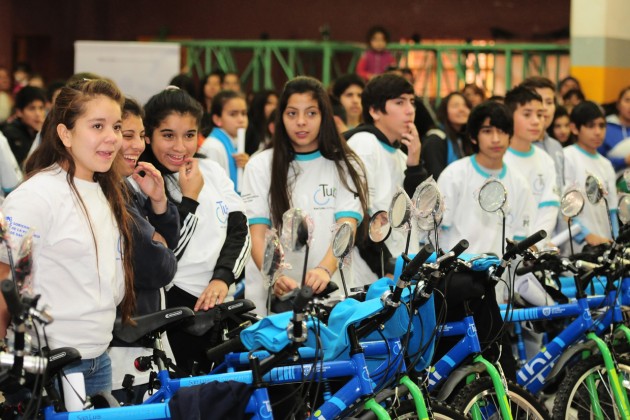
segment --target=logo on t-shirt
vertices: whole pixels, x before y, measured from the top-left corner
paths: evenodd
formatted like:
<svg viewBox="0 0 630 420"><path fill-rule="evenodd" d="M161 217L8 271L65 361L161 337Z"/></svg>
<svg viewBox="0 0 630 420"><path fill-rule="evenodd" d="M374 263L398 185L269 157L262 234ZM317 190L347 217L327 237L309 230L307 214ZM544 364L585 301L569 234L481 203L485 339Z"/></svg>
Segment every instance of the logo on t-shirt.
<svg viewBox="0 0 630 420"><path fill-rule="evenodd" d="M229 211L227 204L226 204L222 201L217 201L216 204L217 204L216 211L216 216L220 223L225 224L227 221L227 219Z"/></svg>
<svg viewBox="0 0 630 420"><path fill-rule="evenodd" d="M533 187L534 193L542 193L545 187L545 181L543 175L544 174L538 174L536 179L534 180Z"/></svg>
<svg viewBox="0 0 630 420"><path fill-rule="evenodd" d="M316 189L313 197L315 204L322 206L328 204L332 198L336 197L337 190L335 186L330 186L327 184L320 184Z"/></svg>

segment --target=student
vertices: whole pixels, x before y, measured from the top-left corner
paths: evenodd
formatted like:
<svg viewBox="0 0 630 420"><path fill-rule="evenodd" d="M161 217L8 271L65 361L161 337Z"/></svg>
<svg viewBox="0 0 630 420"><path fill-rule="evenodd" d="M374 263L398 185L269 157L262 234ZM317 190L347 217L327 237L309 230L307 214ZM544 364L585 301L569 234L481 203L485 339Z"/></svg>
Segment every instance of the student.
<svg viewBox="0 0 630 420"><path fill-rule="evenodd" d="M65 373L82 372L85 377L86 393L90 395L111 389L112 371L106 350L111 340L117 305L121 305L122 320L127 320L133 312L134 302L132 255L133 246L131 221L120 186L122 157L118 152L121 146L121 107L124 99L117 87L106 80L86 80L63 88L42 130L42 143L26 163L27 179L4 200L3 213L11 222L11 234L15 247L29 228L35 228L33 248L32 292L41 295L40 304L49 306L54 322L45 328L50 348L73 347L81 353L82 359L64 369ZM2 279L6 276L8 267L3 265Z"/></svg>
<svg viewBox="0 0 630 420"><path fill-rule="evenodd" d="M473 83L469 83L464 86L461 92L467 100L471 108L476 106L480 104L486 100L486 95L485 90L481 87Z"/></svg>
<svg viewBox="0 0 630 420"><path fill-rule="evenodd" d="M258 151L267 147L271 142L271 138L267 133L267 124L272 112L276 109L278 101L278 97L276 92L269 90L264 90L254 94L248 111L248 121L245 144L245 152L251 156Z"/></svg>
<svg viewBox="0 0 630 420"><path fill-rule="evenodd" d="M507 191L506 226L505 233L507 238L521 240L532 233L531 224L534 213L533 201L528 183L519 173L503 162L503 158L508 148L513 131L513 121L509 110L502 104L488 101L473 109L467 123L467 128L475 154L456 161L445 169L438 180L438 186L444 197L446 208L440 230L440 246L444 249L450 249L463 238L471 242L467 252L474 253L483 253L490 252L501 256L504 242L500 215L485 212L478 203L479 190L489 178L495 178L502 182Z"/></svg>
<svg viewBox="0 0 630 420"><path fill-rule="evenodd" d="M566 93L572 90L581 90L581 86L579 80L571 76L567 76L559 81L557 87L557 96L558 102L562 103L564 97Z"/></svg>
<svg viewBox="0 0 630 420"><path fill-rule="evenodd" d="M212 120L210 112L211 110L213 98L220 92L225 73L221 70L213 70L200 81L200 88L199 101L202 105L204 112L200 124L200 132L205 139L208 136L212 128Z"/></svg>
<svg viewBox="0 0 630 420"><path fill-rule="evenodd" d="M603 145L599 147L598 152L609 159L616 171L621 171L630 166L630 153L623 153L627 147L625 142L630 136L630 87L626 87L620 91L616 104L617 114L610 115L606 119L607 124L606 129L606 134Z"/></svg>
<svg viewBox="0 0 630 420"><path fill-rule="evenodd" d="M570 119L569 114L564 106L558 105L556 108L552 122L547 131L548 136L554 138L560 142L564 148L574 143L574 139L570 129Z"/></svg>
<svg viewBox="0 0 630 420"><path fill-rule="evenodd" d="M547 134L547 130L551 125L555 111L556 103L554 93L554 84L547 78L539 76L533 76L526 79L521 85L534 91L542 98L543 120L543 130L540 137L534 144L536 146L546 151L548 155L552 158L555 165L556 173L556 179L558 191L563 191L564 187L564 157L562 145L554 138Z"/></svg>
<svg viewBox="0 0 630 420"><path fill-rule="evenodd" d="M531 89L519 86L506 93L505 104L512 114L513 122L513 134L510 141L510 145L504 157L504 163L512 170L517 171L528 181L536 209L531 224L532 233L544 229L550 239L555 229L559 211L559 190L557 186L554 161L544 150L534 147L533 143L540 138L543 127L543 104L541 96Z"/></svg>
<svg viewBox="0 0 630 420"><path fill-rule="evenodd" d="M355 74L348 74L337 79L334 84L332 90L333 95L338 99L343 106L346 112L346 126L350 129L357 127L361 122L362 113L361 98L362 93L365 87L365 83L360 77Z"/></svg>
<svg viewBox="0 0 630 420"><path fill-rule="evenodd" d="M414 123L415 111L415 100L412 85L403 77L391 74L385 74L376 77L367 84L362 96L362 103L364 124L344 134L350 147L361 159L364 165L369 189L368 212L370 216L381 210L388 210L393 196L402 186L411 198L417 186L428 177L420 162L420 139ZM392 256L399 256L405 249L407 235L399 231L394 231L386 241L386 248ZM411 244L412 253L418 249L418 236L414 229ZM366 259L375 273L380 273L379 263L370 258ZM400 150L401 144L407 148L407 155Z"/></svg>
<svg viewBox="0 0 630 420"><path fill-rule="evenodd" d="M0 67L0 124L4 123L11 115L13 106L13 99L11 91L11 79L9 71L5 67Z"/></svg>
<svg viewBox="0 0 630 420"><path fill-rule="evenodd" d="M16 119L10 123L4 125L1 131L8 140L14 155L21 167L26 158L37 133L41 130L45 117L46 92L42 89L35 87L25 86L15 95L15 101Z"/></svg>
<svg viewBox="0 0 630 420"><path fill-rule="evenodd" d="M128 191L128 211L132 218L134 285L136 297L136 306L134 316L145 315L159 311L161 307L160 289L168 285L173 278L177 268L177 261L173 252L179 240L179 216L176 206L167 200L163 179L160 173L151 163L139 162L140 154L145 150L145 132L142 120L143 112L139 104L132 99L126 98L123 106L122 125L122 146L120 151L125 163L122 167L123 176L128 177L125 184ZM151 356L152 351L142 347L116 346L120 343L113 342L108 352L112 362L112 371L113 395L120 401L126 403L141 403L149 381L149 372L140 372L133 368L135 358L143 356ZM134 388L136 397L134 401L127 401L127 394L122 385L125 374L135 375Z"/></svg>
<svg viewBox="0 0 630 420"><path fill-rule="evenodd" d="M567 187L575 186L582 190L584 189L585 181L588 174L595 175L603 184L608 194L607 199L613 226L614 235L617 236L617 220L616 216L617 208L616 177L611 162L596 151L603 143L606 130L606 123L603 112L599 106L591 101L585 101L575 107L571 114L571 130L576 138L576 144L565 148L565 178ZM581 227L581 232L573 238L582 245L586 241L590 246L608 242L612 239L605 205L601 202L595 206L586 200L584 208L577 221Z"/></svg>
<svg viewBox="0 0 630 420"><path fill-rule="evenodd" d="M241 92L241 83L239 75L235 72L226 72L223 78L222 84L221 85L221 89L225 91L226 90L230 90L239 93Z"/></svg>
<svg viewBox="0 0 630 420"><path fill-rule="evenodd" d="M213 100L211 111L210 113L212 118L213 128L209 136L199 149L199 153L216 162L226 171L235 186L237 186L237 168L244 168L249 160L249 155L245 153L237 153L237 134L239 129L246 130L248 123L247 106L243 95L233 91L221 91Z"/></svg>
<svg viewBox="0 0 630 420"><path fill-rule="evenodd" d="M265 314L267 289L260 273L264 250L265 235L268 229L274 228L280 231L282 226L282 215L290 208L297 207L305 211L313 219L314 229L309 255L305 284L312 287L315 293L323 291L332 279L341 287L341 281L337 272L338 260L331 254L331 225L348 221L355 227L361 223L367 206L366 190L363 167L358 157L348 147L336 129L328 96L320 82L310 77L297 77L286 84L280 99L272 149L264 150L252 158L245 171L243 194L249 220L252 239L252 259L246 269L246 298L254 300L259 314ZM285 259L293 267L284 271L273 287L274 295L280 296L299 286L302 280L303 253L285 251ZM350 269L345 272L349 288L369 283L377 278L373 275L359 275L370 271L354 249Z"/></svg>
<svg viewBox="0 0 630 420"><path fill-rule="evenodd" d="M0 199L4 198L5 196L16 188L23 178L22 172L12 152L7 139L0 131Z"/></svg>
<svg viewBox="0 0 630 420"><path fill-rule="evenodd" d="M228 289L240 275L249 257L250 241L243 204L227 174L220 166L211 160L195 157L197 137L202 110L198 102L184 91L176 88L169 88L151 97L145 107L146 148L139 160L151 163L160 171L165 180L167 198L178 207L181 225L180 240L174 251L178 261L177 272L166 293L166 307L186 306L196 310L207 310L224 301L228 294ZM168 337L178 366L188 371L193 361L198 361L202 370L207 371L209 364L205 362L205 350L209 344L210 336L196 337L177 331L169 331Z"/></svg>
<svg viewBox="0 0 630 420"><path fill-rule="evenodd" d="M465 134L467 120L470 113L471 105L462 93L452 92L441 101L437 111L437 117L441 129L431 129L422 143L422 163L428 174L437 180L439 176L446 166L461 158L473 154L472 147Z"/></svg>
<svg viewBox="0 0 630 420"><path fill-rule="evenodd" d="M357 74L366 81L368 81L375 76L383 73L391 66L396 67L396 61L392 54L385 49L389 40L389 34L385 28L381 26L375 26L369 29L367 36L368 50L364 52L357 63L356 70Z"/></svg>

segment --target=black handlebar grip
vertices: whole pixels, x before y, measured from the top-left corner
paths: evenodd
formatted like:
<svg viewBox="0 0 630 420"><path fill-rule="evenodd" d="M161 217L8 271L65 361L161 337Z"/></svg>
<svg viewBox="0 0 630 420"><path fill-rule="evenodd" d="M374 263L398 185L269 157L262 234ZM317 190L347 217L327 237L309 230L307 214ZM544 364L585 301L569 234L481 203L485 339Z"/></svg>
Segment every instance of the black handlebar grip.
<svg viewBox="0 0 630 420"><path fill-rule="evenodd" d="M13 317L17 317L21 316L23 309L20 297L19 296L14 282L5 278L2 282L0 287L4 298L6 302L9 312Z"/></svg>
<svg viewBox="0 0 630 420"><path fill-rule="evenodd" d="M303 312L306 306L313 297L313 289L309 286L303 286L299 291L297 295L294 300L293 307L294 313L299 313Z"/></svg>
<svg viewBox="0 0 630 420"><path fill-rule="evenodd" d="M528 237L517 243L513 248L506 252L503 259L505 260L510 259L519 254L520 254L543 239L547 237L545 230L540 230L536 232Z"/></svg>
<svg viewBox="0 0 630 420"><path fill-rule="evenodd" d="M461 254L469 247L469 243L467 240L463 239L457 243L451 250L450 252L453 252L454 255L453 258L456 258Z"/></svg>
<svg viewBox="0 0 630 420"><path fill-rule="evenodd" d="M420 267L433 253L436 249L430 244L428 244L423 247L409 263L401 274L400 277L403 281L407 281L414 275L419 271Z"/></svg>
<svg viewBox="0 0 630 420"><path fill-rule="evenodd" d="M206 356L209 361L218 364L224 361L225 356L230 353L243 352L247 351L247 348L243 344L241 340L240 335L239 335L206 351Z"/></svg>

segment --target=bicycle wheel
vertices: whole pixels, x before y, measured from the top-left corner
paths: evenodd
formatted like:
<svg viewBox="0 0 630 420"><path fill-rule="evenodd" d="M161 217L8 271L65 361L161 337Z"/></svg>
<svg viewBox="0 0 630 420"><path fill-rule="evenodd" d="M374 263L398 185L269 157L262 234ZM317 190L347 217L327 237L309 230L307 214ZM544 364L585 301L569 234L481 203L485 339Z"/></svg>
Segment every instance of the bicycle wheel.
<svg viewBox="0 0 630 420"><path fill-rule="evenodd" d="M594 410L591 403L591 397L587 384L587 379L592 379L596 395L604 419L619 419L620 416L609 381L602 356L593 356L579 362L574 366L559 389L554 403L553 414L553 419L568 419L577 420L594 418ZM620 383L625 387L630 379L630 358L623 356L618 359L619 377Z"/></svg>
<svg viewBox="0 0 630 420"><path fill-rule="evenodd" d="M467 417L448 406L442 403L435 401L431 401L430 403L433 416L432 418L438 420L465 420ZM418 419L414 402L411 400L406 400L401 402L397 407L389 407L389 413L392 419L402 420L407 419Z"/></svg>
<svg viewBox="0 0 630 420"><path fill-rule="evenodd" d="M465 415L470 415L471 411L475 406L479 408L482 419L498 419L502 418L499 407L498 400L491 378L485 377L474 381L464 387L455 399L453 403L453 407ZM513 419L551 419L550 415L542 403L532 394L522 387L508 380L508 386L507 397L509 401Z"/></svg>

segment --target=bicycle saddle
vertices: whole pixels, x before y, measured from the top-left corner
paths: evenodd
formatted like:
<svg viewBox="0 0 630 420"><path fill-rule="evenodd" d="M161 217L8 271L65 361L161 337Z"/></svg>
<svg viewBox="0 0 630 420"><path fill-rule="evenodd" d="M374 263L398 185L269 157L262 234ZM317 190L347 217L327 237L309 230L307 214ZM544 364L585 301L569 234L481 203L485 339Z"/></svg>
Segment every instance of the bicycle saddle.
<svg viewBox="0 0 630 420"><path fill-rule="evenodd" d="M121 317L116 319L113 332L114 337L128 344L134 343L149 334L154 333L161 333L174 324L184 319L194 317L194 312L190 309L186 307L176 307L157 312L132 318L136 325L123 324Z"/></svg>
<svg viewBox="0 0 630 420"><path fill-rule="evenodd" d="M210 330L218 323L231 318L238 323L243 321L237 319L238 316L256 309L254 303L247 299L238 299L236 300L222 303L207 311L199 311L195 312L195 317L188 322L182 329L182 331L195 336L201 336L205 334Z"/></svg>
<svg viewBox="0 0 630 420"><path fill-rule="evenodd" d="M54 350L50 350L48 356L48 366L47 364L48 377L53 377L61 371L65 367L72 363L81 359L81 355L79 351L74 348L70 347L62 347Z"/></svg>

